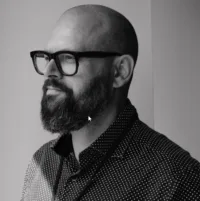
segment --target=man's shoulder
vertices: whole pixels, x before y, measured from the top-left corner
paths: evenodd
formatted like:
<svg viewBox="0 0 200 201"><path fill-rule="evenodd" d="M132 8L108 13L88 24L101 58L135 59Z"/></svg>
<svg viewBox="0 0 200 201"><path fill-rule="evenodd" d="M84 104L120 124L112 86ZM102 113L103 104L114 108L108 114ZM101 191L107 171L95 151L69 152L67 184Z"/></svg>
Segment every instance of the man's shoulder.
<svg viewBox="0 0 200 201"><path fill-rule="evenodd" d="M52 153L52 152L54 153L52 148L57 141L58 140L57 138L52 140L51 140L45 143L37 149L33 155L33 158L36 158L41 159L43 155L53 154Z"/></svg>
<svg viewBox="0 0 200 201"><path fill-rule="evenodd" d="M196 200L200 200L200 163L190 155L190 153L175 143L164 135L156 131L148 126L144 123L139 120L135 123L135 128L132 129L132 138L126 151L126 156L128 167L131 167L131 171L136 172L144 178L148 178L148 181L152 181L157 182L158 185L168 185L171 191L171 195L174 199L179 200L189 200L189 196L193 196Z"/></svg>
<svg viewBox="0 0 200 201"><path fill-rule="evenodd" d="M177 170L178 171L182 173L186 172L190 170L195 172L200 175L200 163L190 155L190 153L164 135L151 128L143 122L139 120L138 119L137 125L137 129L133 133L131 142L129 148L129 152L133 154L134 155L138 152L137 157L142 157L153 164L162 163L164 164L171 169Z"/></svg>
<svg viewBox="0 0 200 201"><path fill-rule="evenodd" d="M56 154L52 149L53 144L58 140L57 139L51 140L42 145L39 149L37 149L31 158L29 164L28 163L27 173L27 177L30 177L29 180L34 177L35 173L39 170L42 170L48 168L46 167L51 168L52 164L54 164L54 166L57 162L59 164L60 159L59 155Z"/></svg>
<svg viewBox="0 0 200 201"><path fill-rule="evenodd" d="M58 140L56 139L48 141L44 144L38 149L37 149L33 155L30 160L27 168L25 177L24 182L22 197L22 201L26 196L29 201L28 197L31 189L37 188L37 186L42 185L46 186L44 181L46 181L46 179L51 180L49 179L54 178L54 169L57 170L60 163L60 159L58 155L51 149L52 145ZM35 191L31 192L34 193L34 192Z"/></svg>

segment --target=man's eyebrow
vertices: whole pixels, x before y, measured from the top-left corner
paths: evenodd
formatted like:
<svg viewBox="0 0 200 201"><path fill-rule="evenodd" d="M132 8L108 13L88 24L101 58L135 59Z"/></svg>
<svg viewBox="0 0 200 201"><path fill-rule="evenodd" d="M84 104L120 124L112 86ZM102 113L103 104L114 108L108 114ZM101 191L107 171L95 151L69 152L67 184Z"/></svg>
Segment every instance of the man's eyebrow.
<svg viewBox="0 0 200 201"><path fill-rule="evenodd" d="M66 48L62 49L57 50L59 49L49 49L45 48L42 50L50 53L53 53L61 51L65 51L74 52L78 52L76 50L64 49Z"/></svg>
<svg viewBox="0 0 200 201"><path fill-rule="evenodd" d="M43 51L51 53L57 52L57 50L56 49L52 49L44 48Z"/></svg>
<svg viewBox="0 0 200 201"><path fill-rule="evenodd" d="M53 51L48 50L50 49L44 48L41 50L47 52L51 53Z"/></svg>

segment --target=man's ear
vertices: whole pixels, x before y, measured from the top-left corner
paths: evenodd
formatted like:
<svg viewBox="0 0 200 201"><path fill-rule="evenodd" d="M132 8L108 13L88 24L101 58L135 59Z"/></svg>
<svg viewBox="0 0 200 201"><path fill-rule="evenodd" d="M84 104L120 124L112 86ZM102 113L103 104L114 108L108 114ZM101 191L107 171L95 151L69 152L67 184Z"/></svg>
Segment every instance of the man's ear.
<svg viewBox="0 0 200 201"><path fill-rule="evenodd" d="M116 88L122 87L124 85L131 79L131 76L133 72L134 68L134 62L133 58L129 55L123 55L121 56L116 58L114 65L114 74L113 87Z"/></svg>

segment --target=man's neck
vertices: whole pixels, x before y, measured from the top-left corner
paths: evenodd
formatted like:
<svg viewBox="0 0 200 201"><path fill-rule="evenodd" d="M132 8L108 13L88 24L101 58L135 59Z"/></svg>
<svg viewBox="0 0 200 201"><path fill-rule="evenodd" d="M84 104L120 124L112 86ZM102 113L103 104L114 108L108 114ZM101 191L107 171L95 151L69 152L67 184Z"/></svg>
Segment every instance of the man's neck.
<svg viewBox="0 0 200 201"><path fill-rule="evenodd" d="M79 154L93 143L101 134L105 132L108 128L115 120L120 111L124 108L125 102L125 101L120 103L120 107L118 104L110 104L102 113L102 114L97 117L93 119L84 127L77 131L75 131L71 132L72 136L72 142L74 150L75 155L78 161L79 161Z"/></svg>

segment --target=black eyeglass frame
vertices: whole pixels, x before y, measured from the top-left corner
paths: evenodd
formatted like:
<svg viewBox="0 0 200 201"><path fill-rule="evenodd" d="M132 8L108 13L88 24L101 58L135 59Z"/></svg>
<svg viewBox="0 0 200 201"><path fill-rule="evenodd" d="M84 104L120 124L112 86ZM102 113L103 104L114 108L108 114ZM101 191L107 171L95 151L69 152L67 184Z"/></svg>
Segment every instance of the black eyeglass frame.
<svg viewBox="0 0 200 201"><path fill-rule="evenodd" d="M79 63L79 58L83 57L90 58L103 58L113 56L122 56L122 54L118 52L112 52L94 51L79 52L71 51L60 51L53 53L46 52L46 51L37 50L35 51L31 51L30 54L31 57L33 62L34 67L37 73L41 75L44 75L44 73L40 72L38 68L35 60L36 58L35 56L38 54L44 54L48 56L50 62L52 59L54 60L56 65L58 69L61 74L67 76L71 76L75 75L78 71ZM64 73L60 64L60 62L58 56L63 53L70 54L74 56L76 64L76 69L74 73L72 74L68 74Z"/></svg>

